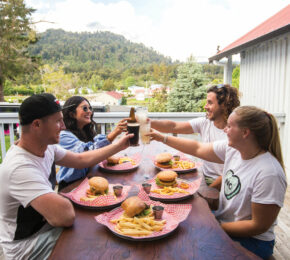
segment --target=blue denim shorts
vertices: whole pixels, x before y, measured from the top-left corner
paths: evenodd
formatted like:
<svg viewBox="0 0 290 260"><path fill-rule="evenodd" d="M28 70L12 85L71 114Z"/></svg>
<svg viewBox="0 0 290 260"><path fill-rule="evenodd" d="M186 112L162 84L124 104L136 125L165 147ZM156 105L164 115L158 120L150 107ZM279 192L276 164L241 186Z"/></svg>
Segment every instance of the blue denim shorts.
<svg viewBox="0 0 290 260"><path fill-rule="evenodd" d="M233 240L238 242L244 247L250 251L257 255L263 259L268 259L273 253L274 246L275 242L275 240L269 241L265 241L250 237L245 238L233 237L232 238Z"/></svg>

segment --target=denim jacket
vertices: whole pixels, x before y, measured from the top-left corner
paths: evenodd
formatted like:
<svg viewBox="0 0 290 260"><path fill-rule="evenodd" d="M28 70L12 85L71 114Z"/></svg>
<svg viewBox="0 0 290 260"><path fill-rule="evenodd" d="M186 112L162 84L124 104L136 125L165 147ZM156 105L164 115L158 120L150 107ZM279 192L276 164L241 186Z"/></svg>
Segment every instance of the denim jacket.
<svg viewBox="0 0 290 260"><path fill-rule="evenodd" d="M90 141L86 143L81 141L71 132L67 130L63 130L60 134L60 142L59 144L64 148L73 152L78 153L83 153L81 152L97 149L106 146L110 144L106 136L101 134L94 137L94 142ZM56 177L59 184L61 181L65 181L66 183L78 180L86 176L87 173L89 168L79 169L70 168L64 167L60 167L60 169L57 174Z"/></svg>

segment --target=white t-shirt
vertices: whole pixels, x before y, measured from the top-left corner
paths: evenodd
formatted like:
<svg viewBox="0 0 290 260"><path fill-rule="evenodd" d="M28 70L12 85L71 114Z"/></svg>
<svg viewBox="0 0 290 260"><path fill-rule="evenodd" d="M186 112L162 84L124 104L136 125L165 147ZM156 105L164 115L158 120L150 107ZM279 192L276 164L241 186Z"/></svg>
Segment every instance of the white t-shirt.
<svg viewBox="0 0 290 260"><path fill-rule="evenodd" d="M25 226L24 224L20 229L20 222L24 222L28 220L20 220L20 210L29 206L30 202L41 195L53 192L51 183L48 180L53 162L61 160L65 155L67 151L58 145L49 145L43 158L34 155L18 146L14 145L10 147L0 169L0 242L4 249L4 253L12 258L13 254L18 259L19 255L25 259L23 255L30 252L32 248L27 248L28 245L34 247L28 242L33 236L22 239L15 238L20 234L24 232Z"/></svg>
<svg viewBox="0 0 290 260"><path fill-rule="evenodd" d="M195 133L200 133L202 142L209 143L211 143L218 140L227 140L227 136L223 129L218 129L220 128L215 127L214 122L206 118L198 118L188 121L191 125L194 132ZM223 169L223 164L214 163L206 161L203 160L202 170L205 176L211 177L211 178L215 179L221 175L222 175Z"/></svg>
<svg viewBox="0 0 290 260"><path fill-rule="evenodd" d="M224 161L224 169L221 190L219 200L219 209L215 212L216 218L222 222L232 222L242 220L252 220L251 203L268 204L275 204L282 208L287 185L286 176L280 164L276 158L268 152L257 156L252 159L247 160L243 160L239 151L233 148L228 146L227 141L218 141L214 143L214 151L219 158ZM266 232L253 237L261 240L268 241L275 239L274 230L273 231L276 221Z"/></svg>

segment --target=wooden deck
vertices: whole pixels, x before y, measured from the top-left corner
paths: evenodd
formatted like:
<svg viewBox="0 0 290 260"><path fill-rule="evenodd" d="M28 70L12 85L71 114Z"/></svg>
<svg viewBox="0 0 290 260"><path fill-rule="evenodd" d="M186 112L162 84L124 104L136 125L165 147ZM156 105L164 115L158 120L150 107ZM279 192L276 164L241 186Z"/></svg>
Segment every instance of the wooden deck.
<svg viewBox="0 0 290 260"><path fill-rule="evenodd" d="M278 225L275 227L276 241L274 252L274 255L275 259L280 260L286 260L290 259L290 247L289 249L290 239L290 186L288 183L288 186L284 203L284 207L281 210L278 217Z"/></svg>
<svg viewBox="0 0 290 260"><path fill-rule="evenodd" d="M290 237L290 186L288 186L285 199L284 206L281 210L278 217L278 224L275 228L276 238L276 242L274 252L274 256L276 260L286 260L290 259L290 249L288 245L289 245ZM5 260L5 259L3 255L2 249L0 246L0 260Z"/></svg>

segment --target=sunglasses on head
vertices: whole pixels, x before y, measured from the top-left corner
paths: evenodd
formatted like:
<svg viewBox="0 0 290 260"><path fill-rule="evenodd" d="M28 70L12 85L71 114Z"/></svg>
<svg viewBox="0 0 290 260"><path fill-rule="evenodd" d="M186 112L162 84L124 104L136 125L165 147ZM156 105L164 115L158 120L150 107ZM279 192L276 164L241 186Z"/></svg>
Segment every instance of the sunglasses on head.
<svg viewBox="0 0 290 260"><path fill-rule="evenodd" d="M89 110L92 111L92 107L90 106L82 106L82 108L84 112L88 112Z"/></svg>

